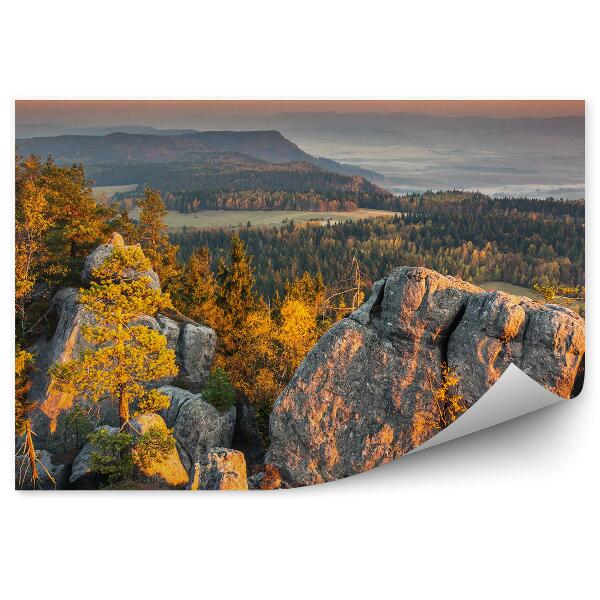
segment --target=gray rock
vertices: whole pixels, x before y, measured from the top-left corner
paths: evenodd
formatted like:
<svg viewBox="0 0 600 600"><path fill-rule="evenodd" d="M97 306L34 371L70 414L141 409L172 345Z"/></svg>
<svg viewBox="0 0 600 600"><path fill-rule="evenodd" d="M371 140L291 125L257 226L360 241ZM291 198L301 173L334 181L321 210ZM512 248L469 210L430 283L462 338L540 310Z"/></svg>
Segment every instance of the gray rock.
<svg viewBox="0 0 600 600"><path fill-rule="evenodd" d="M199 465L199 489L206 490L248 490L248 486L246 470L246 465L243 453L238 451L225 448L211 448L207 453L206 460L204 464ZM194 483L191 488L195 488Z"/></svg>
<svg viewBox="0 0 600 600"><path fill-rule="evenodd" d="M36 446L42 449L53 450L61 448L66 443L71 448L74 442L69 431L65 432L65 416L73 408L74 396L59 390L52 384L48 375L48 370L51 366L79 358L84 351L93 347L83 338L83 327L95 324L93 315L80 304L78 291L73 288L65 288L58 291L52 302L52 309L56 311L58 319L54 334L49 341L39 339L34 349L36 364L28 397L29 401L37 404L31 415L32 428L36 435ZM89 410L89 420L92 425L116 419L116 412L109 402L100 402Z"/></svg>
<svg viewBox="0 0 600 600"><path fill-rule="evenodd" d="M194 391L199 391L206 382L209 375L216 348L216 334L211 328L203 326L186 323L183 328L179 337L177 348L177 355L180 372L178 378L179 384Z"/></svg>
<svg viewBox="0 0 600 600"><path fill-rule="evenodd" d="M111 243L100 245L87 256L84 265L82 273L82 280L85 285L89 285L93 278L92 272L99 267L112 255L113 251L119 244L115 245ZM160 281L158 276L155 271L151 269L144 271L137 271L133 269L126 269L123 274L126 279L133 280L140 279L144 277L149 278L149 287L156 289L160 289Z"/></svg>
<svg viewBox="0 0 600 600"><path fill-rule="evenodd" d="M488 293L468 283L422 268L400 267L385 280L376 283L372 297L351 316L335 324L310 351L274 405L270 421L271 445L263 461L280 471L284 483L299 486L331 481L365 471L399 457L430 438L445 425L433 393L442 383L442 365L447 364L460 379L456 390L468 407L477 401L512 362L551 391L567 399L573 393L584 352L584 320L571 311L498 292Z"/></svg>
<svg viewBox="0 0 600 600"><path fill-rule="evenodd" d="M88 441L82 448L74 460L69 481L70 484L82 487L88 487L93 480L97 477L95 473L91 471L91 463L92 455L97 449L95 445ZM112 427L105 425L96 428L94 431L106 430L112 435L120 430L116 427Z"/></svg>
<svg viewBox="0 0 600 600"><path fill-rule="evenodd" d="M157 390L170 398L170 403L169 408L159 411L159 413L165 421L167 427L171 428L174 426L181 407L184 403L194 398L195 396L192 392L173 386L162 386Z"/></svg>
<svg viewBox="0 0 600 600"><path fill-rule="evenodd" d="M177 322L159 313L156 318L158 326L158 331L167 338L167 347L173 350L177 350L178 342L180 334L180 327Z"/></svg>
<svg viewBox="0 0 600 600"><path fill-rule="evenodd" d="M200 393L186 400L181 393L177 395L183 399L178 405L177 415L173 425L173 434L176 440L182 462L188 473L193 476L193 465L197 462L202 463L208 449L214 447L230 447L235 427L236 411L235 407L224 413L220 413L214 406L203 400ZM171 414L167 421L167 426L172 418Z"/></svg>
<svg viewBox="0 0 600 600"><path fill-rule="evenodd" d="M33 482L31 478L31 465L28 457L21 454L15 457L15 489L31 490L36 489L46 490L51 489L63 489L65 485L67 477L67 470L65 464L54 464L50 453L44 450L36 450L38 478L35 489L33 486Z"/></svg>

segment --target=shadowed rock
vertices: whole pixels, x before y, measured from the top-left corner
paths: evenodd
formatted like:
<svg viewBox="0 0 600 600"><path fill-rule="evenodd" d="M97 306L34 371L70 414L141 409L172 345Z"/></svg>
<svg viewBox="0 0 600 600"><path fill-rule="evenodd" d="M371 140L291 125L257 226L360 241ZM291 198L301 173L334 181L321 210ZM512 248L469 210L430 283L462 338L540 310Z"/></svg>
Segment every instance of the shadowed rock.
<svg viewBox="0 0 600 600"><path fill-rule="evenodd" d="M400 267L375 285L370 299L349 317L335 324L310 351L275 404L270 419L271 444L264 461L280 470L283 481L295 487L330 481L365 471L399 457L433 436L441 426L431 417L437 413L434 391L442 382L442 365L446 364L459 376L458 392L468 407L478 400L512 362L549 390L565 398L571 397L584 352L584 320L570 310L560 307L540 304L500 292L489 293L463 281L422 268Z"/></svg>
<svg viewBox="0 0 600 600"><path fill-rule="evenodd" d="M50 453L44 450L38 450L36 453L38 478L35 489L47 490L48 489L62 489L65 485L68 473L64 464L54 464ZM21 454L15 457L15 489L32 490L34 489L31 477L31 465L27 456Z"/></svg>
<svg viewBox="0 0 600 600"><path fill-rule="evenodd" d="M172 427L181 460L189 475L194 476L194 463L203 463L208 449L214 447L230 447L233 437L236 420L236 411L235 407L224 413L219 412L213 405L203 400L201 393L195 395L175 387L167 386L158 389L171 399L171 407L164 412L167 426Z"/></svg>

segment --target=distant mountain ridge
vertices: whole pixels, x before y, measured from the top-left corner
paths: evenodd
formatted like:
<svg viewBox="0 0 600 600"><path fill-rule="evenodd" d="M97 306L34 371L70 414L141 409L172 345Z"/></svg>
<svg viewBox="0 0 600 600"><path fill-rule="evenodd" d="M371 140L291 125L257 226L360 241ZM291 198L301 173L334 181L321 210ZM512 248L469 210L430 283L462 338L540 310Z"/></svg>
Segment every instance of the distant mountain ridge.
<svg viewBox="0 0 600 600"><path fill-rule="evenodd" d="M105 135L65 135L17 139L17 152L23 155L36 154L43 157L51 155L58 164L82 163L85 167L110 163L160 163L180 161L192 161L208 153L223 152L232 152L273 163L292 163L305 162L333 172L376 180L383 179L378 173L319 157L314 157L303 151L294 143L275 130L259 131L189 131L172 135L115 132Z"/></svg>

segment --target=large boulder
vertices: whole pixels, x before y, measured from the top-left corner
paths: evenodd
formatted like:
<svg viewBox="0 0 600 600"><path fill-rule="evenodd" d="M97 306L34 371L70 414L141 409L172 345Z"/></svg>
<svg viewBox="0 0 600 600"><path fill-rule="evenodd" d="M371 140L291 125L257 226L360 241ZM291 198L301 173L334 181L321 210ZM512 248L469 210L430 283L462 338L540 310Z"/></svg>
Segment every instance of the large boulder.
<svg viewBox="0 0 600 600"><path fill-rule="evenodd" d="M248 490L248 485L246 471L246 463L242 452L225 448L211 448L207 453L206 460L204 464L198 466L196 470L197 475L196 480L192 485L192 489L213 490Z"/></svg>
<svg viewBox="0 0 600 600"><path fill-rule="evenodd" d="M478 400L512 362L549 390L567 399L578 389L578 374L584 353L584 320L566 308L537 303L500 292L486 292L470 284L423 268L400 267L386 279L375 284L371 298L349 317L338 322L324 335L306 357L274 405L270 421L271 444L264 461L277 468L286 484L299 486L331 481L365 471L405 454L437 433L441 424L433 417L439 410L434 395L443 382L443 366L448 365L459 379L457 390L467 407Z"/></svg>
<svg viewBox="0 0 600 600"><path fill-rule="evenodd" d="M92 348L83 335L83 327L95 324L93 314L80 304L78 290L74 288L65 288L58 291L52 301L51 309L56 316L57 324L52 337L48 340L42 338L37 342L32 350L35 355L36 365L32 378L32 384L29 394L29 401L37 404L31 414L32 428L36 435L36 444L39 448L51 450L74 446L74 434L66 429L66 416L71 412L75 398L72 394L59 389L52 383L47 370L54 365L79 358L84 351ZM89 407L88 416L91 426L106 422L117 423L117 414L112 402L101 402L93 407Z"/></svg>
<svg viewBox="0 0 600 600"><path fill-rule="evenodd" d="M199 391L207 381L214 356L216 347L216 334L211 328L200 325L185 323L181 330L177 344L177 359L180 370L177 380L180 385L195 391Z"/></svg>
<svg viewBox="0 0 600 600"><path fill-rule="evenodd" d="M31 490L36 489L61 489L65 486L67 477L67 470L65 464L54 464L53 459L50 453L44 450L36 450L36 456L38 477L34 488L33 481L31 477L32 470L30 461L27 455L20 454L15 457L15 489Z"/></svg>
<svg viewBox="0 0 600 600"><path fill-rule="evenodd" d="M122 237L118 234L114 234L109 243L100 245L89 254L86 258L82 274L82 280L85 285L89 285L93 278L93 274L94 270L101 266L112 254L115 248L120 247L126 247ZM154 270L150 269L143 271L137 271L128 267L123 274L124 277L130 280L145 278L149 279L149 287L156 289L160 289L160 281L158 276Z"/></svg>
<svg viewBox="0 0 600 600"><path fill-rule="evenodd" d="M177 451L174 447L165 457L152 461L148 464L141 464L136 459L135 476L137 481L148 484L154 488L182 488L188 483L189 477L181 462ZM98 475L91 470L92 453L99 451L89 440L83 447L74 460L69 482L72 486L86 488L94 485L99 479ZM157 428L164 432L167 428L164 419L156 413L146 413L130 421L131 431L135 440L152 428ZM104 425L95 430L105 429L111 434L117 433L120 429Z"/></svg>
<svg viewBox="0 0 600 600"><path fill-rule="evenodd" d="M214 447L230 447L233 437L236 419L236 410L234 406L228 411L223 413L202 398L202 394L191 394L177 388L169 386L158 388L171 399L171 408L165 413L167 426L172 427L181 460L189 475L193 475L195 463L203 463L208 449Z"/></svg>
<svg viewBox="0 0 600 600"><path fill-rule="evenodd" d="M141 464L137 460L137 478L160 488L180 488L186 485L189 479L187 472L183 466L178 453L174 446L171 451L164 457L160 459L152 461L148 464ZM167 431L167 427L162 417L157 414L151 413L141 415L133 420L131 424L136 436L140 436L146 433L153 428L157 429L164 433Z"/></svg>

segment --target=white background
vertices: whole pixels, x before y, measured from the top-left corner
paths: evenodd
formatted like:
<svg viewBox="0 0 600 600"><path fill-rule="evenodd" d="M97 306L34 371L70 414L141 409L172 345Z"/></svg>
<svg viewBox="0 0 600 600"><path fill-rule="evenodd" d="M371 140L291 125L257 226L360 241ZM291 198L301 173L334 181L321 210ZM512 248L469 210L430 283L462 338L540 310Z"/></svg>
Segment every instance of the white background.
<svg viewBox="0 0 600 600"><path fill-rule="evenodd" d="M598 247L597 173L588 166L598 164L598 20L591 2L383 2L327 1L277 2L34 1L2 3L0 42L2 101L1 170L2 394L2 481L0 591L5 598L123 598L229 598L590 598L597 597L600 428L596 263ZM588 370L584 396L522 419L413 456L359 477L315 488L261 494L109 493L14 493L13 482L12 396L13 105L14 98L63 98L510 98L587 99L587 206Z"/></svg>

